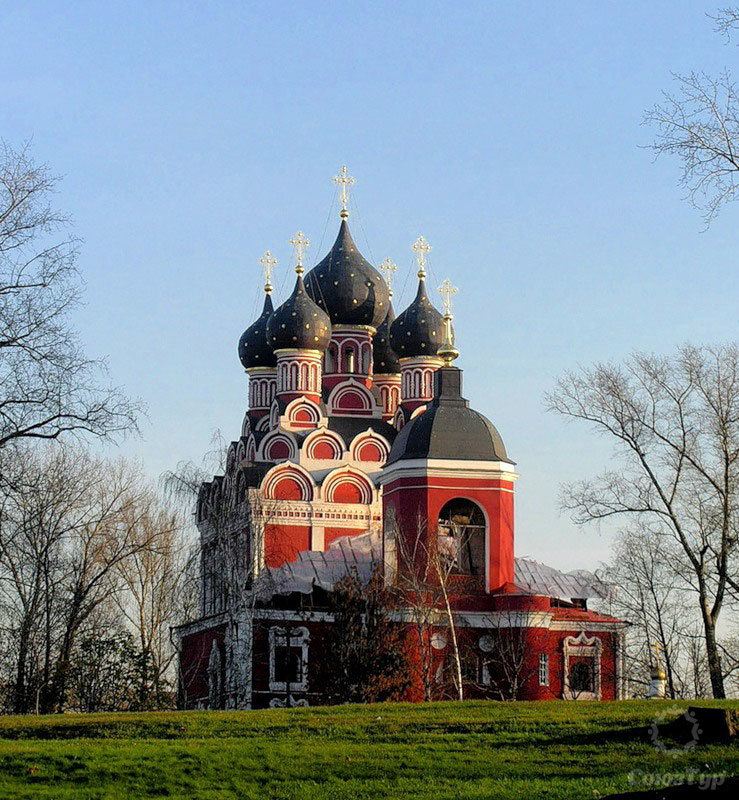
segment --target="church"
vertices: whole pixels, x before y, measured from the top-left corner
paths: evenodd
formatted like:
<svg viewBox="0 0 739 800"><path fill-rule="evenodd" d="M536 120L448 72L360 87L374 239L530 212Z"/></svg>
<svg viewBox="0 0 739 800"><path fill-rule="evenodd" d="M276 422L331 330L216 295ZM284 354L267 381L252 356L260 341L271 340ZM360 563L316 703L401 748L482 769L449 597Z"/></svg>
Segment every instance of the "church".
<svg viewBox="0 0 739 800"><path fill-rule="evenodd" d="M327 640L334 621L332 591L349 576L365 584L375 575L395 598L391 622L403 630L409 673L402 700L465 697L500 699L614 700L623 695L624 622L587 607L608 597L609 587L584 570L563 573L531 559L514 556L514 489L518 474L498 429L464 399L462 370L457 365L451 301L456 289L446 280L439 289L443 313L432 303L427 285L429 243L421 236L415 243L418 286L414 301L395 317L390 279L397 268L389 258L376 269L359 251L349 230L348 191L355 181L344 167L334 179L342 199L338 235L329 252L304 275L307 238L300 232L290 241L295 250L295 283L290 297L274 309L271 276L275 261L268 251L261 260L265 276L263 313L241 335L237 353L248 377L247 405L240 434L227 450L224 473L201 485L195 514L201 541L201 616L174 630L179 648L179 699L183 708L259 708L314 705L329 702L331 677L325 673Z"/></svg>

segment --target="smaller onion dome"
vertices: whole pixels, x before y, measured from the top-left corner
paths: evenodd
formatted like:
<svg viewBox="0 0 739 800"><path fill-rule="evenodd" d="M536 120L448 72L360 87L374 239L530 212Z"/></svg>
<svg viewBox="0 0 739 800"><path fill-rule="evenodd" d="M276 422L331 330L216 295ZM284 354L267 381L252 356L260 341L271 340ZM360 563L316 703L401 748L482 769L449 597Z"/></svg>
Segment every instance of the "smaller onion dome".
<svg viewBox="0 0 739 800"><path fill-rule="evenodd" d="M433 306L426 293L425 280L421 277L416 297L412 303L404 310L390 326L390 335L389 340L390 346L398 358L425 356L436 356L438 350L444 339L444 322L441 313Z"/></svg>
<svg viewBox="0 0 739 800"><path fill-rule="evenodd" d="M308 349L324 352L331 339L331 324L328 316L307 294L302 276L299 272L292 295L270 315L267 321L266 330L266 341L273 350L287 348Z"/></svg>
<svg viewBox="0 0 739 800"><path fill-rule="evenodd" d="M270 293L266 293L262 314L253 324L246 329L240 338L238 345L238 356L245 369L257 367L275 367L277 362L272 347L267 343L266 332L267 320L273 312L273 306Z"/></svg>
<svg viewBox="0 0 739 800"><path fill-rule="evenodd" d="M391 302L385 319L377 329L372 341L373 349L373 368L374 374L395 374L400 373L401 369L399 361L397 356L390 346L390 327L396 318L392 304Z"/></svg>
<svg viewBox="0 0 739 800"><path fill-rule="evenodd" d="M512 462L507 455L504 443L496 428L486 417L470 408L467 400L462 397L462 373L457 367L441 367L434 374L434 397L426 411L409 421L400 431L394 441L386 465L403 460L434 459Z"/></svg>

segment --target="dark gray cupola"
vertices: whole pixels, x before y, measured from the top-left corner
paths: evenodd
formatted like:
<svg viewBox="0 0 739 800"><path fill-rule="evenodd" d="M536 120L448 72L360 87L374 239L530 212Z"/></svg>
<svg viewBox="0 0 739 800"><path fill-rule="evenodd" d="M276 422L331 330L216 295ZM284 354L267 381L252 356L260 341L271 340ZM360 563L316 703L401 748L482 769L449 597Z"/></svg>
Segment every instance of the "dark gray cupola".
<svg viewBox="0 0 739 800"><path fill-rule="evenodd" d="M502 438L491 422L481 414L471 409L467 400L462 397L462 372L457 367L445 366L434 372L434 396L426 411L408 422L402 429L394 441L386 465L399 461L415 459L434 459L513 462L508 458Z"/></svg>
<svg viewBox="0 0 739 800"><path fill-rule="evenodd" d="M395 318L394 309L390 301L387 316L377 329L377 331L372 340L373 352L373 370L374 374L379 375L398 374L401 370L400 363L396 354L392 349L390 345L390 328Z"/></svg>
<svg viewBox="0 0 739 800"><path fill-rule="evenodd" d="M324 351L331 340L331 324L327 314L311 299L306 290L303 279L302 252L309 242L299 231L292 243L296 245L298 261L296 266L297 280L292 294L268 319L266 327L266 341L274 350L291 348Z"/></svg>
<svg viewBox="0 0 739 800"><path fill-rule="evenodd" d="M365 325L377 328L386 317L389 305L389 293L387 285L378 270L369 263L359 251L351 236L346 219L342 219L337 238L329 253L306 275L306 289L309 295L329 316L332 324L353 325Z"/></svg>
<svg viewBox="0 0 739 800"><path fill-rule="evenodd" d="M256 321L244 331L238 342L238 356L245 369L260 367L276 367L276 358L272 348L267 341L266 332L267 320L273 312L273 306L270 293L266 293L262 313Z"/></svg>

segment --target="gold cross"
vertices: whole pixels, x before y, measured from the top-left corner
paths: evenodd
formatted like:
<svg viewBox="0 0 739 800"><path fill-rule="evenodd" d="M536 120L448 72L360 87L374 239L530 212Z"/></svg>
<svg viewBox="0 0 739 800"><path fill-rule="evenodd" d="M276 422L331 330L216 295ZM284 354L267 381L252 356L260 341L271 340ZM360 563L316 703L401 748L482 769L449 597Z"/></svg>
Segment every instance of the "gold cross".
<svg viewBox="0 0 739 800"><path fill-rule="evenodd" d="M304 252L310 245L309 241L302 231L298 231L290 241L290 244L294 247L297 262L295 271L299 275L303 273L303 260Z"/></svg>
<svg viewBox="0 0 739 800"><path fill-rule="evenodd" d="M442 343L438 349L437 353L443 360L447 368L459 356L459 352L455 346L455 338L452 323L453 318L451 312L452 302L451 297L458 293L458 289L452 285L449 279L445 279L443 283L438 287L438 292L442 295L443 299L444 313L443 317L444 331L444 338Z"/></svg>
<svg viewBox="0 0 739 800"><path fill-rule="evenodd" d="M271 252L268 249L259 260L263 267L265 279L265 284L264 289L265 293L270 294L273 288L271 281L272 270L278 262L278 260L272 256Z"/></svg>
<svg viewBox="0 0 739 800"><path fill-rule="evenodd" d="M453 286L449 280L450 279L445 279L438 289L439 294L443 296L443 304L445 316L451 316L452 304L452 296L458 294L458 288Z"/></svg>
<svg viewBox="0 0 739 800"><path fill-rule="evenodd" d="M348 219L348 211L347 207L348 203L348 187L354 185L355 181L354 177L348 175L347 167L344 165L341 169L339 175L334 176L333 181L336 185L340 186L342 209L340 215L342 219Z"/></svg>
<svg viewBox="0 0 739 800"><path fill-rule="evenodd" d="M385 281L389 290L389 296L393 297L392 284L392 275L398 270L398 266L388 257L379 265L379 269L384 273Z"/></svg>
<svg viewBox="0 0 739 800"><path fill-rule="evenodd" d="M426 275L426 268L427 264L426 259L426 254L430 252L432 248L427 242L423 236L419 236L416 242L412 245L412 249L417 252L417 261L419 269L417 274L418 274L419 279L425 279Z"/></svg>

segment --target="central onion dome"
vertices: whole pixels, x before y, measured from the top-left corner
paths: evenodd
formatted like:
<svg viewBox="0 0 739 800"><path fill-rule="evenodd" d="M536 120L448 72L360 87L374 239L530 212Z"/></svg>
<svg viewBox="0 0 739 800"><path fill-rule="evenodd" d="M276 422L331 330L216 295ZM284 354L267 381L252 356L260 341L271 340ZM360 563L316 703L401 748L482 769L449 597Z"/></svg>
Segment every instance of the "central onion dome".
<svg viewBox="0 0 739 800"><path fill-rule="evenodd" d="M238 345L238 356L245 369L257 367L276 367L276 358L272 349L267 342L266 333L267 320L273 312L273 306L270 293L266 292L262 314L253 324L246 329L240 338Z"/></svg>
<svg viewBox="0 0 739 800"><path fill-rule="evenodd" d="M444 339L444 324L442 315L432 304L427 295L424 278L420 278L417 294L413 301L397 318L390 326L390 335L389 340L390 346L398 358L425 356L436 356L438 350Z"/></svg>
<svg viewBox="0 0 739 800"><path fill-rule="evenodd" d="M426 411L409 421L402 429L394 441L386 465L402 460L423 459L437 459L511 462L507 455L504 443L496 428L486 417L470 408L467 400L462 397L462 373L457 367L446 366L434 372L434 397Z"/></svg>
<svg viewBox="0 0 739 800"><path fill-rule="evenodd" d="M269 316L266 326L266 342L274 350L290 348L317 350L323 352L329 344L331 336L331 324L328 316L307 294L302 275L299 273L291 296Z"/></svg>
<svg viewBox="0 0 739 800"><path fill-rule="evenodd" d="M384 374L395 374L400 373L401 369L397 355L392 349L390 345L390 328L395 319L395 313L391 302L385 319L377 329L377 331L372 340L373 352L373 371L375 375Z"/></svg>
<svg viewBox="0 0 739 800"><path fill-rule="evenodd" d="M306 276L306 289L311 298L329 315L331 323L347 325L366 325L377 328L387 315L389 304L389 290L382 276L360 253L350 234L346 219L342 219L337 239L328 254Z"/></svg>

